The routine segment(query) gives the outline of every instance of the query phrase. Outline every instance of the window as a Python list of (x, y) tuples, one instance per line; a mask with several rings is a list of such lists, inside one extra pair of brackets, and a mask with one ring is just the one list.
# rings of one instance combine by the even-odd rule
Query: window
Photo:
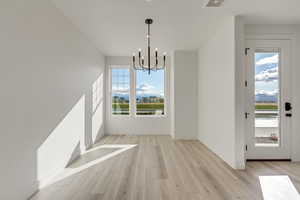
[(129, 68), (112, 68), (111, 71), (111, 87), (112, 101), (111, 99), (112, 105), (112, 114), (115, 115), (129, 115), (130, 113), (130, 73)]
[(164, 104), (165, 100), (164, 95), (165, 97), (164, 90), (164, 81), (165, 83), (164, 76), (164, 70), (160, 70), (156, 71), (151, 71), (151, 75), (148, 74), (148, 71), (136, 71), (136, 115), (164, 115), (165, 113)]
[(114, 116), (129, 116), (131, 113), (135, 114), (131, 116), (166, 116), (165, 109), (165, 70), (150, 71), (152, 72), (149, 76), (148, 71), (140, 71), (130, 70), (130, 66), (112, 66), (110, 69), (110, 80), (111, 102), (110, 100), (111, 114)]

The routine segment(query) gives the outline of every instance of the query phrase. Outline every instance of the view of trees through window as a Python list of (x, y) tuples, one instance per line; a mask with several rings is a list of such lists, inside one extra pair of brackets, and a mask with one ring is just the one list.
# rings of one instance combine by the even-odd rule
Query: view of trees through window
[(130, 73), (129, 69), (115, 68), (111, 70), (111, 79), (112, 87), (111, 85), (112, 93), (112, 114), (115, 115), (129, 115), (130, 111), (129, 112), (130, 94)]
[(136, 114), (139, 115), (164, 115), (164, 100), (165, 102), (164, 93), (164, 70), (160, 70), (156, 71), (152, 71), (150, 75), (149, 75), (147, 71), (137, 71), (136, 74)]

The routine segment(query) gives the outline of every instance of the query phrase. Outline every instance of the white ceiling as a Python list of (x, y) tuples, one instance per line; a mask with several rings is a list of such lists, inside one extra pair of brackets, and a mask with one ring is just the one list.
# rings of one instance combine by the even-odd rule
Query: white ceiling
[(150, 17), (154, 19), (154, 23), (152, 26), (152, 47), (158, 47), (161, 51), (165, 51), (169, 52), (175, 49), (196, 49), (213, 33), (220, 19), (225, 16), (232, 15), (240, 15), (244, 16), (247, 23), (252, 24), (261, 23), (284, 24), (289, 24), (300, 23), (300, 0), (225, 0), (224, 5), (220, 8), (203, 8), (205, 0), (53, 0), (57, 7), (84, 33), (89, 37), (105, 55), (130, 55), (139, 48), (146, 47), (146, 27), (144, 23), (145, 18)]

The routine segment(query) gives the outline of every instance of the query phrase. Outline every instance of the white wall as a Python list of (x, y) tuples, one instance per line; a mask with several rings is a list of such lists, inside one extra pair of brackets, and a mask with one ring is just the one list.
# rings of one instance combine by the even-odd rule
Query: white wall
[[(167, 84), (165, 93), (166, 97), (166, 116), (162, 117), (142, 116), (135, 117), (133, 116), (112, 116), (110, 112), (106, 112), (105, 129), (105, 134), (115, 134), (120, 135), (118, 134), (135, 135), (170, 135), (170, 109), (168, 101), (169, 93), (169, 84)], [(115, 56), (117, 57), (106, 57), (106, 73), (108, 76), (108, 70), (109, 66), (114, 65), (124, 65), (131, 66), (132, 61), (130, 57), (121, 57)], [(107, 94), (106, 101), (106, 105), (108, 111), (110, 106), (110, 98)], [(169, 69), (167, 69), (167, 80), (166, 83), (168, 83), (169, 78)], [(170, 66), (170, 62), (167, 58), (167, 68)], [(109, 83), (107, 86), (106, 90), (109, 91)], [(109, 79), (107, 77), (107, 84)]]
[[(13, 0), (5, 0), (0, 2), (0, 24), (1, 28), (0, 45), (0, 97), (0, 121), (1, 125), (0, 144), (0, 156), (1, 160), (0, 171), (0, 199), (19, 200), (25, 199), (38, 189), (38, 179), (43, 179), (51, 175), (65, 166), (69, 160), (79, 155), (79, 153), (92, 144), (96, 137), (96, 131), (100, 136), (103, 132), (103, 123), (99, 124), (103, 119), (103, 98), (98, 101), (98, 110), (92, 110), (92, 91), (94, 82), (104, 73), (104, 58), (66, 18), (48, 1), (30, 0), (25, 1)], [(103, 94), (103, 80), (100, 87)]]
[(198, 112), (197, 114), (198, 108), (198, 58), (197, 51), (190, 51), (178, 50), (174, 52), (173, 58), (174, 94), (173, 98), (174, 104), (174, 114), (173, 129), (175, 139), (197, 139), (198, 131)]
[(238, 16), (235, 19), (235, 141), (236, 163), (236, 169), (245, 169), (245, 130), (244, 126), (245, 124), (245, 120), (244, 116), (245, 108), (244, 100), (245, 94), (244, 95), (245, 89), (244, 85), (245, 77), (245, 59), (244, 61), (245, 56), (244, 52), (245, 48), (244, 44), (245, 40), (244, 34), (245, 35), (244, 29), (245, 25), (242, 17)]
[(300, 63), (300, 59), (299, 55), (300, 51), (300, 25), (266, 25), (263, 24), (259, 25), (246, 25), (245, 30), (246, 38), (251, 39), (287, 39), (291, 40), (292, 48), (291, 63), (292, 61), (292, 105), (293, 109), (292, 126), (292, 148), (291, 146), (292, 154), (292, 161), (300, 161), (300, 146), (299, 148), (300, 140), (300, 136), (299, 132), (300, 128), (300, 92), (299, 88), (300, 82), (299, 75), (300, 77), (300, 69), (298, 63)]
[(175, 138), (175, 99), (175, 85), (174, 87), (175, 79), (174, 65), (175, 61), (174, 57), (175, 53), (174, 51), (172, 52), (171, 53), (171, 58), (170, 75), (170, 96), (169, 100), (170, 106), (170, 134), (173, 139)]
[(198, 119), (199, 140), (219, 156), (232, 167), (236, 169), (236, 157), (235, 144), (236, 140), (235, 131), (235, 100), (235, 34), (235, 17), (228, 17), (221, 20), (215, 34), (207, 41), (205, 45), (200, 48), (198, 53), (199, 59), (198, 80), (199, 78), (198, 93), (199, 103), (198, 107), (199, 121)]

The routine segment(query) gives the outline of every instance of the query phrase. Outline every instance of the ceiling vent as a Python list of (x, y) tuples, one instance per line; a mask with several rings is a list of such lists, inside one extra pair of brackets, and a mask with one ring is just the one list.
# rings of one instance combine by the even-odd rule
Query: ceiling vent
[(205, 7), (221, 7), (224, 2), (224, 0), (206, 0), (205, 3)]

